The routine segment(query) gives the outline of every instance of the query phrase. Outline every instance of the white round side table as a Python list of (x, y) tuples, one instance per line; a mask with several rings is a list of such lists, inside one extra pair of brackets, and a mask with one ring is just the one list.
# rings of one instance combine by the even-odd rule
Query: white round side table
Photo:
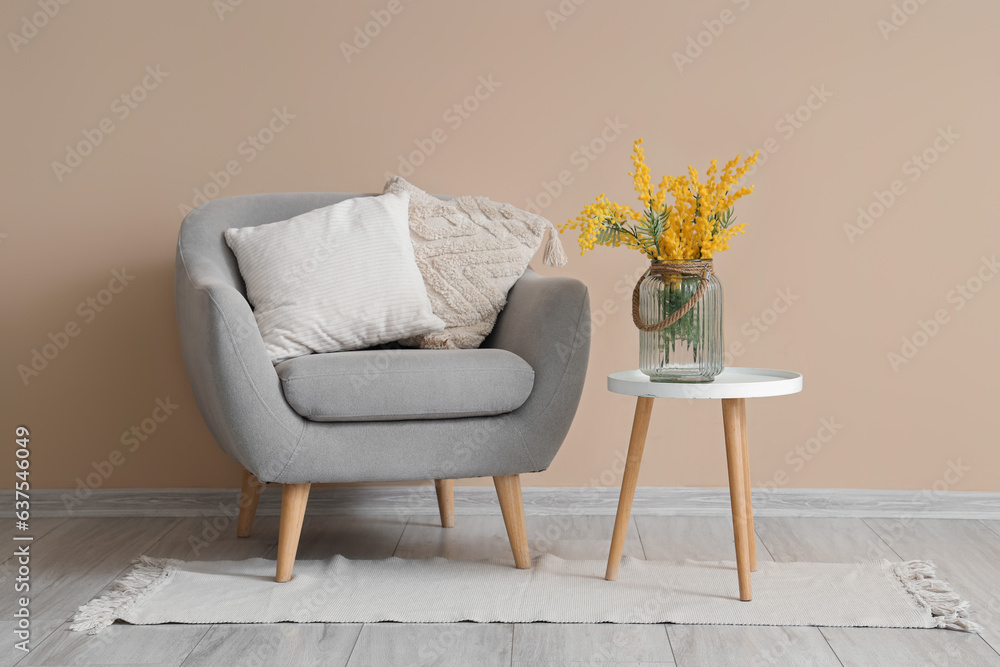
[(750, 573), (757, 570), (751, 495), (745, 399), (793, 394), (802, 391), (802, 374), (780, 370), (727, 367), (718, 377), (708, 383), (681, 383), (653, 382), (638, 370), (622, 371), (608, 375), (608, 390), (614, 393), (636, 396), (637, 400), (606, 574), (606, 580), (613, 581), (617, 578), (654, 398), (722, 399), (722, 406), (739, 586), (740, 601), (752, 600)]

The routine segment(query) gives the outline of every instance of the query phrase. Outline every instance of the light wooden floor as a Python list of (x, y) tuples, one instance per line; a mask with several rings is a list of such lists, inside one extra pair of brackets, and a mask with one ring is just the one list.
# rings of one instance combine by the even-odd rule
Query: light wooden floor
[[(13, 596), (4, 593), (0, 610), (0, 633), (6, 643), (0, 665), (350, 665), (643, 665), (1000, 665), (1000, 522), (961, 520), (759, 518), (756, 522), (757, 558), (784, 561), (855, 561), (873, 558), (934, 560), (940, 574), (972, 602), (972, 616), (986, 628), (981, 635), (938, 630), (650, 625), (470, 624), (429, 625), (389, 624), (343, 625), (300, 624), (132, 627), (118, 623), (95, 637), (67, 631), (74, 610), (99, 592), (140, 554), (194, 560), (275, 557), (278, 520), (274, 517), (258, 517), (252, 539), (236, 539), (234, 521), (219, 517), (198, 518), (92, 518), (33, 520), (32, 597), (34, 649), (28, 656), (12, 650)], [(438, 556), (456, 559), (511, 557), (501, 516), (457, 516), (455, 529), (441, 529), (436, 515), (402, 517), (306, 516), (298, 558), (321, 559), (339, 553), (352, 558), (424, 558)], [(625, 550), (626, 555), (656, 559), (734, 559), (731, 524), (726, 518), (634, 516)], [(527, 521), (533, 556), (546, 551), (567, 558), (606, 559), (614, 516), (528, 516)], [(13, 590), (13, 563), (0, 563), (3, 591)], [(0, 536), (11, 545), (9, 530)]]

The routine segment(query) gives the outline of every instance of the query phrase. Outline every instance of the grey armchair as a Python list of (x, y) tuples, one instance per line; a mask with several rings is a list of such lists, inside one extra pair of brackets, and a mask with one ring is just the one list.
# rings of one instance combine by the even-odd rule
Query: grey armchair
[(493, 476), (517, 568), (530, 567), (519, 474), (546, 470), (563, 442), (579, 402), (588, 362), (590, 325), (587, 287), (574, 279), (541, 277), (529, 269), (516, 283), (491, 335), (478, 350), (442, 350), (382, 349), (309, 355), (272, 366), (256, 325), (235, 258), (223, 239), (224, 229), (271, 223), (359, 195), (338, 193), (293, 193), (240, 196), (210, 201), (191, 212), (180, 227), (175, 270), (176, 310), (185, 365), (197, 404), (218, 445), (244, 468), (237, 534), (249, 535), (262, 486), (268, 482), (283, 485), (276, 581), (289, 581), (311, 483), (435, 480), (443, 525), (453, 525), (453, 479)]

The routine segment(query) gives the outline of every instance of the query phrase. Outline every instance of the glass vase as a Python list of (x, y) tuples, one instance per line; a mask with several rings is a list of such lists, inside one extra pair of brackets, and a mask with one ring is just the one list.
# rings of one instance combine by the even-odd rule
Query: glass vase
[[(707, 287), (691, 309), (673, 323), (658, 331), (640, 331), (640, 370), (655, 382), (709, 382), (724, 370), (723, 317), (723, 297), (721, 284), (712, 270), (711, 260), (685, 260), (666, 263), (653, 262), (649, 273), (643, 277), (638, 288), (640, 321), (647, 326), (662, 322), (696, 296), (707, 267)], [(671, 267), (679, 267), (694, 273), (671, 273)]]

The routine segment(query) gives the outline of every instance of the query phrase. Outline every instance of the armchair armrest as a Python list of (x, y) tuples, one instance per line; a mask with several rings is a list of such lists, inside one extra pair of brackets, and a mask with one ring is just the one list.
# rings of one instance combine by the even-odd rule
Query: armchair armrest
[(515, 419), (540, 470), (545, 469), (554, 457), (567, 433), (578, 406), (589, 359), (590, 337), (590, 312), (588, 289), (579, 280), (563, 277), (542, 277), (529, 268), (509, 292), (507, 304), (498, 317), (495, 327), (483, 346), (503, 349), (513, 352), (529, 363), (535, 371), (535, 385), (527, 401), (511, 415)]
[(263, 481), (274, 480), (290, 458), (304, 428), (304, 422), (287, 404), (281, 391), (279, 379), (269, 358), (249, 304), (243, 294), (220, 273), (204, 263), (186, 264), (182, 242), (177, 251), (175, 278), (175, 303), (180, 337), (185, 364), (196, 402), (215, 439), (226, 452)]

